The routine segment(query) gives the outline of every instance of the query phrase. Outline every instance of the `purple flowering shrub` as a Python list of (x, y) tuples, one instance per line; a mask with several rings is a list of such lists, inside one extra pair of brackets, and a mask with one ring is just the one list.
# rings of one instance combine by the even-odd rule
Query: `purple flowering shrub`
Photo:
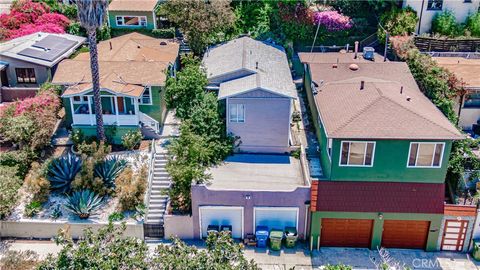
[(315, 25), (319, 24), (324, 27), (329, 31), (342, 31), (351, 29), (353, 26), (352, 20), (349, 17), (342, 14), (337, 11), (333, 10), (328, 10), (324, 11), (318, 11), (313, 13), (313, 21)]

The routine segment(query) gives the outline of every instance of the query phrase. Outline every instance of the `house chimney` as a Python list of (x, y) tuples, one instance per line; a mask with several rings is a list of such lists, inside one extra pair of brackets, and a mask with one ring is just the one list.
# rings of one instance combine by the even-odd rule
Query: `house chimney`
[(110, 47), (110, 51), (111, 50), (113, 49), (111, 40), (109, 43)]
[(361, 82), (360, 89), (361, 90), (365, 89), (364, 88), (365, 81), (362, 80)]
[(359, 42), (357, 41), (355, 41), (354, 54), (354, 59), (357, 59), (358, 50), (359, 46)]
[(258, 69), (258, 64), (259, 66), (258, 60), (256, 63), (256, 67), (254, 68)]
[(403, 86), (401, 86), (400, 93), (401, 94), (403, 94)]

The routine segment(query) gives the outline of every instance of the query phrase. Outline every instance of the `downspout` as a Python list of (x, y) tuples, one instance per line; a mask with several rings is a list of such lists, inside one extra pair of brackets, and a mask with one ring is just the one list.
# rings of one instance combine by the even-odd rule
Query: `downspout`
[(421, 22), (422, 22), (423, 13), (425, 1), (426, 0), (422, 0), (422, 4), (419, 18), (419, 22), (418, 26), (417, 35), (420, 35)]

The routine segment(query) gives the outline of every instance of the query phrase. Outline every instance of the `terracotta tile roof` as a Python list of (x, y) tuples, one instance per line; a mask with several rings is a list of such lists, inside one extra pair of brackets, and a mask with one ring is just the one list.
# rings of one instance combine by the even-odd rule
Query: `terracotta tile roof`
[(348, 212), (374, 212), (397, 213), (424, 213), (443, 214), (444, 210), (444, 184), (418, 183), (372, 182), (342, 181), (323, 181), (319, 180), (318, 185), (316, 208), (317, 211)]
[(110, 11), (153, 11), (155, 8), (158, 2), (158, 0), (112, 0), (108, 7), (109, 12)]
[[(168, 68), (169, 64), (175, 62), (178, 55), (179, 46), (178, 44), (167, 40), (157, 39), (136, 33), (123, 36), (98, 43), (100, 78), (101, 87), (121, 94), (133, 96), (141, 96), (144, 86), (151, 85), (164, 85), (166, 78), (165, 70)], [(68, 95), (82, 93), (91, 89), (91, 75), (90, 68), (89, 53), (81, 53), (74, 59), (65, 60), (60, 63), (52, 80), (53, 84), (67, 85), (71, 86), (63, 94)], [(162, 41), (165, 45), (159, 45)]]
[[(351, 63), (343, 63), (340, 60), (339, 64), (325, 63), (315, 63), (309, 64), (313, 81), (318, 85), (315, 97), (316, 104), (326, 130), (328, 137), (334, 138), (383, 139), (463, 139), (462, 135), (419, 89), (406, 64), (398, 62), (355, 62), (356, 70), (351, 69)], [(360, 89), (363, 80), (364, 89)]]
[(435, 57), (433, 58), (437, 63), (438, 65), (447, 69), (451, 72), (455, 74), (458, 78), (464, 81), (468, 87), (480, 88), (480, 59), (468, 59), (461, 57)]

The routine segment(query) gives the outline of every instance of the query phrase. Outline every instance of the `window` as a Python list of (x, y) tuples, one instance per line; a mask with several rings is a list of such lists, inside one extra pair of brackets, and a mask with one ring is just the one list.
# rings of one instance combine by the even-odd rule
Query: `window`
[(327, 151), (329, 159), (331, 160), (332, 147), (333, 141), (332, 139), (327, 139)]
[(443, 0), (428, 0), (427, 9), (428, 10), (442, 10), (443, 6)]
[(140, 104), (147, 105), (152, 105), (152, 94), (151, 87), (145, 87), (145, 89), (140, 100)]
[(341, 154), (340, 165), (347, 166), (369, 166), (369, 167), (373, 166), (374, 151), (375, 147), (375, 142), (352, 142), (342, 141)]
[(34, 84), (36, 83), (35, 71), (34, 68), (17, 68), (15, 69), (17, 78), (17, 83)]
[(88, 96), (74, 96), (72, 99), (74, 114), (89, 114), (90, 112), (88, 102), (89, 104), (89, 100)]
[(116, 25), (119, 26), (147, 26), (147, 20), (146, 16), (116, 16)]
[(73, 99), (73, 103), (76, 104), (84, 104), (84, 103), (88, 104), (88, 96), (74, 96)]
[(408, 163), (407, 167), (428, 167), (439, 168), (441, 165), (444, 147), (444, 143), (411, 143), (410, 146)]
[(243, 104), (230, 104), (229, 107), (229, 120), (230, 122), (243, 123), (245, 122), (245, 105)]
[(464, 103), (463, 107), (466, 108), (480, 108), (480, 93), (470, 93), (465, 95)]

